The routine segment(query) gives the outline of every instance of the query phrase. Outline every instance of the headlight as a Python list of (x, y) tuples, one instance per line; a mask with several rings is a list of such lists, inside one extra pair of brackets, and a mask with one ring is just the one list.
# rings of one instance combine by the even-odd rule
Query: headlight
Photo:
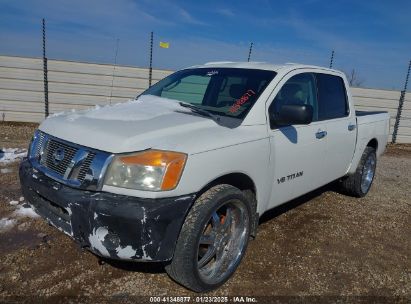
[(107, 171), (104, 184), (107, 185), (132, 189), (141, 190), (158, 191), (171, 190), (176, 187), (180, 179), (186, 161), (187, 155), (182, 153), (156, 150), (147, 150), (147, 151), (124, 155), (119, 155), (115, 156)]

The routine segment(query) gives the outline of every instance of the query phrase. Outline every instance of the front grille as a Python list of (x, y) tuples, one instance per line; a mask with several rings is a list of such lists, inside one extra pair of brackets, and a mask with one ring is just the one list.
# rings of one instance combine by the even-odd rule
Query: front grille
[[(78, 149), (70, 146), (61, 142), (59, 142), (53, 139), (49, 139), (46, 146), (44, 153), (42, 157), (42, 164), (46, 167), (59, 174), (62, 176), (64, 176), (68, 167), (73, 159)], [(64, 149), (64, 158), (60, 162), (56, 162), (54, 158), (54, 154), (58, 148)]]
[(34, 157), (37, 158), (40, 156), (41, 150), (44, 144), (45, 136), (46, 135), (42, 132), (39, 132), (38, 134), (38, 138), (37, 143), (34, 149)]
[(89, 173), (89, 170), (92, 162), (95, 156), (95, 153), (91, 152), (90, 151), (86, 158), (81, 167), (78, 176), (78, 180), (82, 182), (83, 182), (85, 178), (87, 173)]
[(102, 171), (106, 168), (106, 164), (112, 154), (65, 141), (61, 139), (54, 137), (37, 129), (30, 147), (30, 153), (29, 158), (34, 168), (44, 173), (50, 177), (62, 183), (73, 187), (91, 190), (95, 190), (100, 189), (101, 184), (99, 184)]

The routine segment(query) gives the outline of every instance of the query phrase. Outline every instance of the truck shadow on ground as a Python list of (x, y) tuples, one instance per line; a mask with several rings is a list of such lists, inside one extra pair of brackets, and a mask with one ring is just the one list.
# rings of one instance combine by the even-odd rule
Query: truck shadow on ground
[(276, 207), (267, 211), (260, 217), (259, 224), (260, 225), (273, 219), (297, 207), (310, 201), (315, 198), (320, 196), (324, 193), (329, 191), (341, 194), (344, 193), (339, 189), (337, 180), (313, 191), (294, 199)]
[[(290, 201), (272, 209), (263, 214), (260, 219), (259, 223), (260, 225), (273, 219), (301, 205), (310, 201), (326, 192), (331, 191), (335, 192), (340, 193), (340, 192), (335, 181), (322, 187), (304, 195)], [(122, 270), (133, 272), (139, 272), (153, 274), (165, 273), (165, 268), (166, 262), (163, 263), (159, 262), (136, 262), (124, 261), (116, 260), (104, 259), (99, 258), (101, 262)]]

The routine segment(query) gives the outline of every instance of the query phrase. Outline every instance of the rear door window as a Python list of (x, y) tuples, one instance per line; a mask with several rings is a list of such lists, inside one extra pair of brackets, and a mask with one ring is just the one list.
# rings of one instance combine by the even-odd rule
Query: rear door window
[(343, 79), (341, 77), (327, 74), (316, 73), (316, 77), (317, 81), (318, 97), (318, 120), (326, 120), (344, 117), (349, 115), (349, 110), (346, 91)]

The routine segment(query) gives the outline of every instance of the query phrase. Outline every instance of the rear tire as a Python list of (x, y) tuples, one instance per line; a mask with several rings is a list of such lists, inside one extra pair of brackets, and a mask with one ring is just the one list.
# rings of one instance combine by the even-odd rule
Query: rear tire
[(350, 196), (359, 197), (364, 197), (369, 191), (371, 187), (372, 183), (374, 179), (377, 160), (376, 157), (376, 152), (374, 148), (367, 146), (364, 151), (355, 173), (344, 178), (341, 182), (341, 186), (344, 192)]
[(166, 266), (166, 270), (170, 277), (182, 285), (196, 292), (203, 292), (218, 288), (232, 276), (240, 263), (245, 253), (249, 239), (252, 215), (251, 209), (244, 194), (238, 189), (230, 185), (222, 184), (211, 188), (199, 197), (188, 214), (180, 232), (172, 262)]

